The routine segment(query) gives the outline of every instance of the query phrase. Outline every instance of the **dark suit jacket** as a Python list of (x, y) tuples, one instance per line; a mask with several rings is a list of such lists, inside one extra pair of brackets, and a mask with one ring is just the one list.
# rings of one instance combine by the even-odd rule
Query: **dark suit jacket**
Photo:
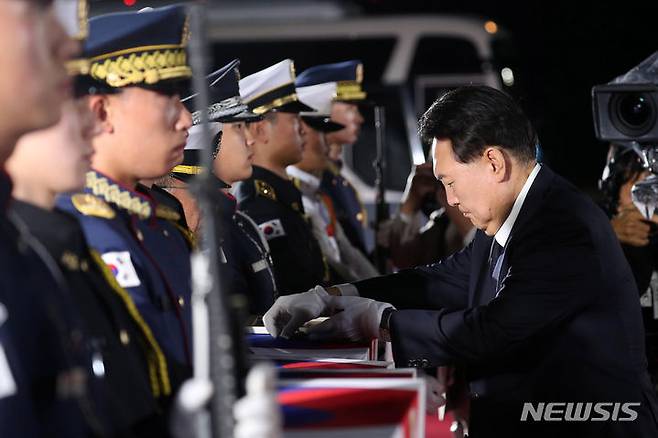
[[(633, 276), (607, 218), (597, 206), (566, 181), (544, 166), (532, 185), (506, 244), (497, 295), (493, 300), (480, 289), (486, 270), (492, 239), (480, 231), (467, 248), (442, 262), (355, 284), (361, 295), (392, 303), (399, 309), (390, 320), (395, 361), (398, 366), (430, 367), (447, 364), (463, 365), (468, 371), (472, 399), (471, 436), (506, 436), (532, 433), (526, 436), (552, 436), (566, 432), (568, 436), (657, 436), (655, 400), (647, 376), (642, 321)], [(519, 423), (523, 402), (571, 402), (640, 402), (638, 418), (633, 422)]]

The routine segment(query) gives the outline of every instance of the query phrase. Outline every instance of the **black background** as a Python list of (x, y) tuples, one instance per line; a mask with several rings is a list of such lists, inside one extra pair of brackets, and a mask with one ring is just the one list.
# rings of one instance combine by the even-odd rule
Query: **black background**
[(515, 94), (537, 127), (549, 165), (592, 194), (605, 161), (607, 146), (594, 138), (591, 111), (591, 89), (593, 85), (604, 83), (629, 70), (658, 49), (658, 3), (653, 1), (637, 2), (554, 2), (432, 1), (407, 0), (403, 2), (366, 0), (357, 2), (369, 13), (415, 13), (430, 12), (465, 13), (492, 19), (510, 32), (517, 51), (519, 65), (514, 69), (517, 82)]
[[(593, 194), (605, 160), (607, 146), (594, 138), (591, 111), (591, 89), (593, 85), (604, 83), (627, 71), (658, 49), (658, 4), (655, 0), (639, 1), (602, 2), (556, 1), (503, 1), (357, 0), (345, 0), (339, 3), (353, 7), (365, 14), (447, 13), (472, 15), (494, 20), (511, 34), (511, 38), (516, 50), (516, 63), (513, 67), (516, 81), (512, 91), (537, 127), (548, 164), (576, 184)], [(126, 8), (121, 0), (92, 0), (92, 7), (111, 4), (116, 9)], [(137, 0), (135, 8), (153, 4), (158, 1)], [(214, 0), (213, 2), (227, 3), (231, 1)], [(278, 0), (272, 0), (271, 5), (275, 5)], [(301, 8), (304, 0), (299, 0)]]

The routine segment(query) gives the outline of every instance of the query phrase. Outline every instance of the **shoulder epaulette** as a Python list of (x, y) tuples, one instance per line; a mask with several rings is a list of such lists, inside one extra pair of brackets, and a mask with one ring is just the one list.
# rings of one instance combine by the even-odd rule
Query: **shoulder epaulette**
[(276, 194), (274, 190), (271, 185), (262, 180), (256, 179), (254, 181), (255, 186), (256, 194), (276, 201)]
[(158, 204), (156, 208), (156, 216), (159, 218), (175, 222), (180, 221), (181, 217), (179, 213), (173, 209), (167, 206), (162, 204)]
[(335, 163), (331, 162), (329, 162), (327, 166), (327, 170), (332, 174), (335, 176), (339, 176), (340, 174), (340, 169)]
[(104, 201), (90, 194), (80, 193), (81, 194), (76, 194), (71, 197), (71, 201), (74, 207), (81, 213), (87, 216), (94, 216), (106, 219), (113, 219), (116, 215), (115, 211)]
[(291, 181), (296, 188), (301, 191), (302, 187), (302, 181), (298, 178), (295, 177), (291, 178)]

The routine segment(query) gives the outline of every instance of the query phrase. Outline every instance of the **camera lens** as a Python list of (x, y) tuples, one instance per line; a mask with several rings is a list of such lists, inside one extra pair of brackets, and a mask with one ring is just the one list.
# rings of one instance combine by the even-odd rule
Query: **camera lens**
[(644, 135), (652, 129), (656, 122), (656, 109), (652, 100), (646, 93), (623, 92), (613, 95), (610, 102), (612, 121), (617, 129), (628, 136), (637, 137)]
[(641, 127), (649, 120), (652, 113), (652, 109), (645, 96), (636, 94), (632, 94), (624, 96), (620, 99), (619, 108), (621, 118), (629, 125), (635, 127)]

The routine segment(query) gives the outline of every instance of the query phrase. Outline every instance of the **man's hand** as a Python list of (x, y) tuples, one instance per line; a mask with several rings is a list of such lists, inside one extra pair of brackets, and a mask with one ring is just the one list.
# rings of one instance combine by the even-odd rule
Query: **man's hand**
[(383, 311), (392, 305), (361, 297), (345, 296), (337, 297), (331, 297), (329, 305), (332, 311), (337, 312), (329, 319), (313, 327), (309, 328), (307, 333), (309, 338), (315, 340), (346, 339), (352, 341), (369, 340), (378, 338), (380, 332), (379, 328)]
[(324, 313), (329, 310), (329, 302), (331, 297), (322, 286), (317, 286), (307, 292), (280, 297), (266, 313), (263, 317), (264, 324), (271, 336), (276, 337), (289, 338), (306, 322), (320, 316)]
[(446, 389), (447, 387), (445, 379), (445, 374), (437, 373), (436, 377), (432, 376), (421, 370), (419, 370), (419, 377), (423, 378), (426, 384), (426, 413), (432, 415), (438, 415), (438, 409), (446, 404)]
[(632, 204), (628, 204), (620, 207), (617, 215), (611, 219), (611, 224), (616, 235), (621, 243), (639, 247), (645, 246), (649, 244), (649, 236), (652, 222), (658, 224), (658, 219), (655, 215), (650, 221), (646, 220), (638, 209)]
[(424, 199), (429, 195), (436, 193), (439, 187), (438, 183), (433, 174), (431, 165), (426, 163), (416, 166), (409, 176), (407, 182), (400, 208), (400, 211), (406, 214), (413, 215), (420, 209)]

